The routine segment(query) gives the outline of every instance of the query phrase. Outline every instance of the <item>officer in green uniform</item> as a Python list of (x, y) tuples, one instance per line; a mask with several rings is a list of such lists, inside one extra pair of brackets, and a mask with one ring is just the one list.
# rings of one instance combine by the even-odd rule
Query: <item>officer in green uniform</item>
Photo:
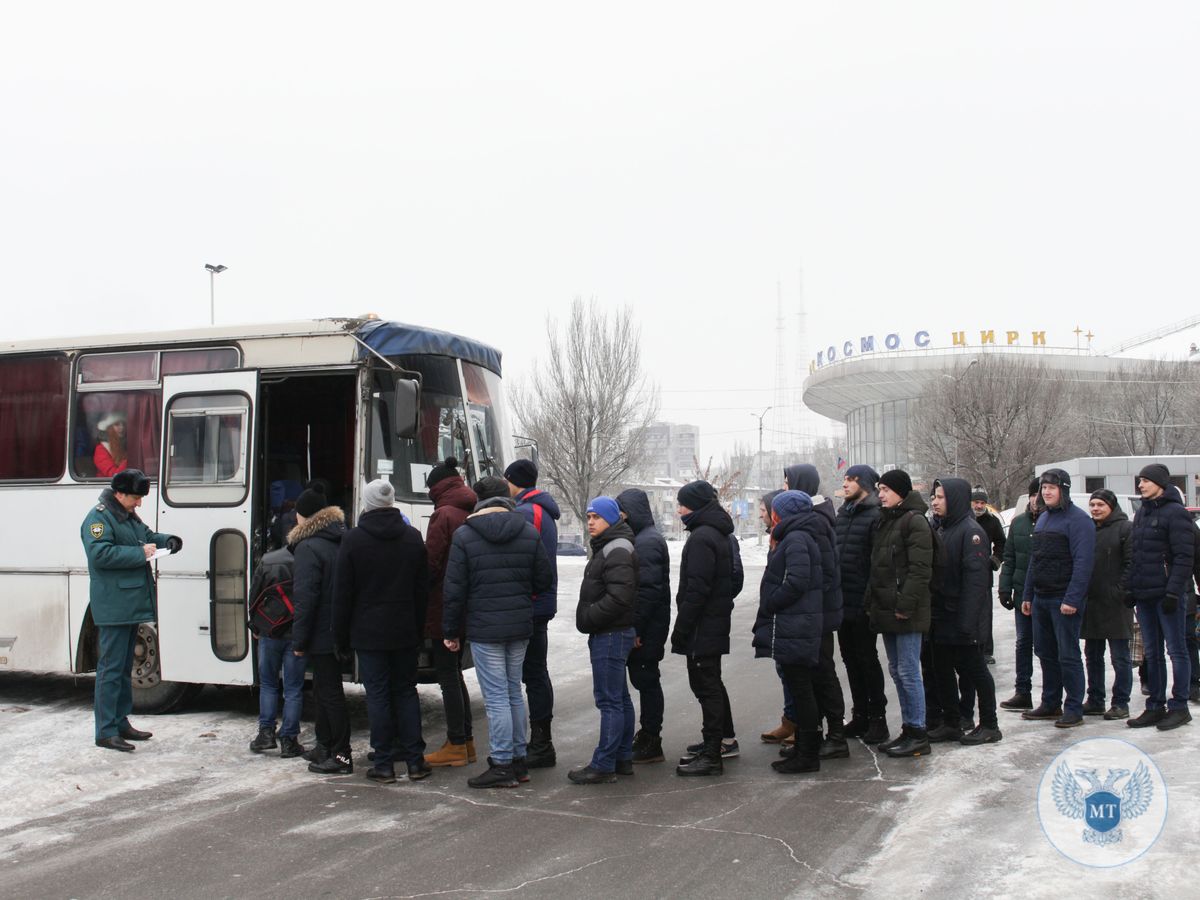
[(100, 501), (85, 517), (80, 534), (88, 560), (91, 616), (99, 631), (99, 649), (95, 685), (95, 744), (100, 747), (128, 752), (135, 749), (128, 741), (148, 740), (152, 734), (133, 728), (127, 718), (132, 709), (132, 670), (138, 625), (156, 619), (156, 586), (149, 560), (159, 548), (167, 547), (174, 553), (183, 547), (180, 537), (152, 532), (135, 513), (151, 485), (146, 475), (138, 469), (127, 469), (116, 474), (100, 496)]

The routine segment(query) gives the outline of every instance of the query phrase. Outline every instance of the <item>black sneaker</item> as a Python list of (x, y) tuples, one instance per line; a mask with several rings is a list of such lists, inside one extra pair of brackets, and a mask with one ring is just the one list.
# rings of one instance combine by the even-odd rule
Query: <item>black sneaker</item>
[(1082, 707), (1082, 714), (1085, 716), (1102, 716), (1106, 710), (1103, 702), (1086, 701)]
[(1027, 710), (1033, 708), (1032, 698), (1030, 694), (1016, 693), (1007, 700), (1000, 702), (999, 706), (1004, 709), (1009, 710)]
[(617, 782), (617, 772), (605, 772), (594, 769), (589, 765), (577, 769), (569, 770), (567, 777), (572, 783), (582, 785), (591, 785)]
[(473, 788), (516, 788), (519, 784), (511, 763), (498, 764), (488, 757), (489, 768), (484, 772), (468, 779), (468, 785)]
[(1119, 706), (1114, 704), (1110, 709), (1105, 712), (1103, 716), (1104, 720), (1113, 720), (1128, 719), (1129, 715), (1129, 711), (1127, 706)]
[(1163, 731), (1172, 730), (1190, 722), (1192, 717), (1189, 711), (1185, 708), (1169, 710), (1167, 713), (1156, 726), (1158, 730)]
[(1027, 711), (1022, 714), (1023, 719), (1036, 721), (1047, 720), (1056, 720), (1063, 716), (1063, 711), (1061, 707), (1055, 708), (1050, 708), (1044, 705), (1040, 705), (1035, 709)]
[(960, 745), (973, 746), (1000, 742), (1002, 738), (1002, 732), (997, 728), (991, 728), (981, 724), (963, 735), (959, 740)]
[(299, 742), (298, 738), (294, 737), (279, 737), (280, 753), (280, 757), (286, 759), (300, 757), (305, 753), (305, 748)]
[(393, 767), (373, 766), (366, 772), (366, 778), (380, 784), (394, 784), (397, 780)]
[(617, 775), (624, 776), (630, 776), (634, 775), (634, 760), (631, 758), (623, 760), (617, 760), (615, 764), (615, 770)]
[(1060, 728), (1068, 728), (1077, 727), (1083, 724), (1084, 720), (1082, 714), (1076, 713), (1065, 713), (1054, 722), (1055, 727)]
[(267, 750), (271, 750), (276, 749), (277, 745), (274, 727), (260, 727), (259, 731), (255, 739), (250, 743), (249, 748), (252, 753), (261, 753)]
[(1126, 726), (1133, 728), (1142, 728), (1156, 725), (1164, 719), (1166, 715), (1165, 711), (1161, 709), (1151, 709), (1147, 708), (1143, 713), (1136, 717), (1128, 719)]
[(331, 755), (322, 762), (309, 764), (308, 771), (323, 775), (348, 775), (353, 773), (353, 765), (350, 756)]
[[(740, 755), (740, 751), (738, 743), (736, 739), (723, 739), (721, 743), (721, 757), (724, 759), (736, 757)], [(681, 765), (685, 764), (704, 750), (704, 744), (702, 740), (701, 742), (686, 746), (687, 756), (681, 757), (680, 762)]]

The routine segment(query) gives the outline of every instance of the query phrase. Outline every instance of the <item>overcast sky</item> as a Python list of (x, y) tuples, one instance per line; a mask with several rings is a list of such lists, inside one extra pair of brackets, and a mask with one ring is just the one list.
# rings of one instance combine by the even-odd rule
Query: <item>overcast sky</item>
[(461, 332), (498, 345), (513, 378), (528, 371), (540, 348), (546, 314), (562, 314), (575, 295), (636, 308), (665, 419), (700, 424), (705, 455), (758, 440), (751, 413), (774, 401), (777, 283), (786, 301), (790, 368), (806, 368), (794, 354), (802, 292), (811, 350), (852, 337), (927, 329), (944, 346), (952, 329), (1047, 330), (1050, 342), (1073, 346), (1075, 325), (1094, 331), (1098, 348), (1199, 312), (1196, 253), (1200, 231), (1200, 7), (1193, 3), (924, 3), (288, 4), (207, 2), (203, 6), (154, 3), (9, 4), (0, 31), (0, 273), (9, 338), (200, 326), (209, 320), (208, 261), (230, 267), (216, 282), (218, 323), (366, 313)]

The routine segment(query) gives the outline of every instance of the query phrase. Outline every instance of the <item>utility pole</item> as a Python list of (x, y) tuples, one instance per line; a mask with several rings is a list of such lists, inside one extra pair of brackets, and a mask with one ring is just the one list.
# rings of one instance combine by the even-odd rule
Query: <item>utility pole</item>
[(219, 264), (215, 265), (211, 264), (205, 264), (205, 269), (210, 273), (210, 325), (215, 324), (215, 275), (224, 271), (229, 267)]
[[(758, 477), (757, 481), (759, 489), (761, 490), (763, 441), (763, 421), (765, 416), (773, 407), (769, 406), (760, 414), (750, 413), (751, 416), (759, 419), (758, 432), (759, 442), (757, 459)], [(758, 538), (757, 545), (761, 547), (763, 528), (757, 528)]]

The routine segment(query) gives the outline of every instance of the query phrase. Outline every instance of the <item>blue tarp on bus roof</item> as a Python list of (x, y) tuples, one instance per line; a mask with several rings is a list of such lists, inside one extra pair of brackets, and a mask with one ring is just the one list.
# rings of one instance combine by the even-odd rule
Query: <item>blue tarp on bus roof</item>
[(418, 355), (422, 354), (448, 356), (462, 359), (501, 374), (501, 355), (499, 351), (483, 343), (442, 331), (386, 321), (369, 321), (358, 327), (357, 336), (375, 351), (384, 356)]

